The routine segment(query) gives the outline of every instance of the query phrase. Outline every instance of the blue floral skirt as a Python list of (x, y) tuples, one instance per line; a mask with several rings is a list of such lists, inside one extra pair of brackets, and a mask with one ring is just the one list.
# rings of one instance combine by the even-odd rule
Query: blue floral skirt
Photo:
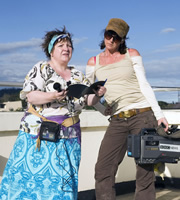
[(2, 181), (0, 187), (0, 199), (3, 200), (77, 200), (78, 188), (78, 171), (80, 162), (81, 154), (81, 148), (77, 138), (65, 139), (61, 139), (56, 142), (41, 141), (41, 147), (39, 152), (38, 149), (35, 149), (36, 143), (36, 139), (32, 139), (32, 135), (26, 133), (20, 130), (19, 133), (7, 163), (3, 174)]

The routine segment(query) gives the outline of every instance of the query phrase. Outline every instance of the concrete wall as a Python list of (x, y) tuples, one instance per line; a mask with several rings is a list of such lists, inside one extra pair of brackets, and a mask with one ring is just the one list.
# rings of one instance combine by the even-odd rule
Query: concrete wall
[[(81, 121), (82, 135), (82, 158), (79, 173), (79, 191), (83, 191), (87, 190), (94, 189), (94, 168), (96, 161), (100, 144), (103, 137), (106, 129), (108, 125), (108, 118), (95, 111), (83, 111), (80, 117)], [(19, 126), (21, 118), (22, 118), (23, 114), (22, 112), (0, 112), (0, 179), (1, 181), (2, 174), (6, 163), (18, 133)], [(120, 166), (116, 178), (116, 182), (120, 183), (119, 182), (135, 180), (135, 168), (134, 159), (126, 156), (123, 162)], [(168, 110), (163, 112), (164, 113), (170, 124), (180, 124), (180, 110)], [(167, 172), (167, 176), (170, 176), (180, 178), (179, 164), (166, 164)]]

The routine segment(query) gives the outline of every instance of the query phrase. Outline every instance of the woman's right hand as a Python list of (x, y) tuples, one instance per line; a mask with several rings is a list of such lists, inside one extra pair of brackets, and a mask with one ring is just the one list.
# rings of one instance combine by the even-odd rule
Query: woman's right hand
[(55, 98), (55, 100), (60, 101), (65, 99), (67, 92), (66, 90), (62, 90), (61, 92), (57, 92), (57, 91), (54, 92)]
[(112, 107), (111, 107), (108, 105), (105, 110), (104, 113), (105, 116), (111, 115), (112, 113)]
[(168, 130), (168, 120), (167, 122), (166, 118), (162, 118), (158, 120), (158, 125), (163, 124), (164, 127), (163, 127), (166, 133)]

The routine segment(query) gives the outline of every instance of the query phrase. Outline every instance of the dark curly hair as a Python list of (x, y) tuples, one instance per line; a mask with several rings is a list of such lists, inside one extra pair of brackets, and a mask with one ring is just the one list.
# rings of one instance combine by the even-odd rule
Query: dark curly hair
[[(57, 29), (50, 31), (46, 32), (46, 33), (43, 39), (44, 40), (42, 44), (41, 45), (42, 48), (47, 58), (50, 58), (50, 55), (48, 51), (48, 46), (50, 42), (53, 37), (53, 36), (58, 35), (64, 34), (68, 34), (69, 37), (61, 39), (64, 40), (69, 40), (71, 44), (72, 48), (72, 50), (74, 49), (72, 39), (72, 34), (71, 34), (67, 31), (65, 25), (62, 29), (62, 30)], [(57, 40), (54, 45), (58, 42)]]
[[(122, 38), (120, 39), (124, 41), (120, 44), (118, 51), (121, 53), (119, 54), (125, 54), (127, 51), (126, 39), (129, 39), (126, 37), (124, 38)], [(99, 45), (101, 50), (105, 48), (105, 45), (104, 38), (100, 43)], [(103, 30), (103, 36), (104, 34), (106, 30)]]

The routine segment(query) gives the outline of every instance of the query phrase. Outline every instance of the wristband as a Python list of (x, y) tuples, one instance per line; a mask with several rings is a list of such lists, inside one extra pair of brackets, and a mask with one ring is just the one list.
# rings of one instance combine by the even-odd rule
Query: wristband
[(95, 95), (96, 97), (101, 98), (105, 95), (99, 96), (96, 94)]

